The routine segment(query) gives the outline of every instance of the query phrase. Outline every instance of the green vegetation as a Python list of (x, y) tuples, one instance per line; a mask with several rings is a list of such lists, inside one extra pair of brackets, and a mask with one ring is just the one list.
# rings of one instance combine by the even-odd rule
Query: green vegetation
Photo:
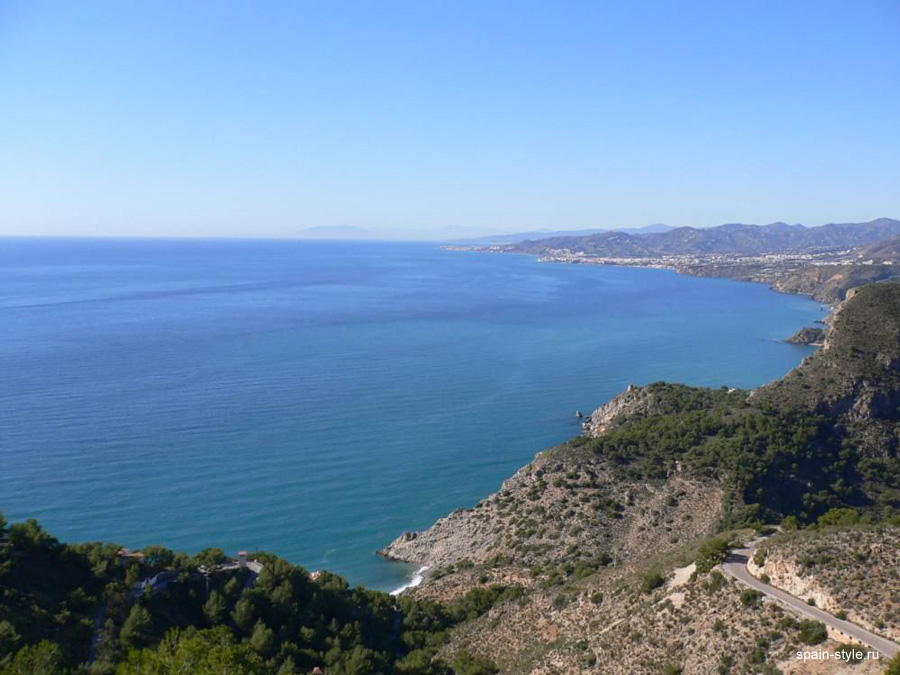
[(655, 589), (661, 586), (665, 583), (665, 577), (658, 571), (652, 570), (647, 572), (642, 579), (640, 586), (640, 590), (645, 593), (649, 593)]
[(758, 591), (750, 589), (744, 589), (740, 595), (740, 602), (745, 606), (749, 608), (756, 608), (760, 606), (762, 600), (763, 594)]
[(884, 675), (900, 675), (900, 654), (897, 654), (888, 662), (886, 670), (884, 671)]
[[(522, 587), (480, 586), (446, 606), (348, 586), (342, 578), (324, 571), (315, 581), (303, 570), (267, 553), (255, 556), (264, 567), (255, 581), (247, 569), (218, 570), (213, 567), (226, 559), (220, 550), (208, 550), (190, 558), (159, 547), (147, 547), (144, 561), (126, 564), (114, 544), (67, 545), (53, 538), (34, 521), (9, 526), (0, 520), (0, 599), (0, 675), (89, 672), (95, 675), (144, 675), (179, 672), (248, 674), (308, 672), (320, 665), (330, 674), (346, 675), (379, 672), (434, 675), (449, 674), (449, 667), (434, 657), (450, 627), (484, 614), (497, 604), (519, 598)], [(497, 669), (486, 659), (465, 654), (456, 656), (461, 673), (495, 673)], [(136, 594), (133, 585), (163, 571), (169, 583)]]
[(727, 489), (727, 505), (721, 528), (782, 522), (786, 530), (800, 526), (847, 526), (859, 521), (886, 521), (897, 516), (900, 506), (900, 457), (896, 451), (900, 421), (900, 283), (880, 283), (861, 288), (836, 317), (827, 350), (821, 350), (781, 380), (753, 393), (724, 389), (712, 390), (656, 382), (641, 389), (643, 405), (641, 415), (624, 415), (600, 437), (575, 439), (556, 451), (563, 455), (590, 461), (601, 460), (626, 480), (661, 480), (678, 470), (717, 481)]
[(460, 650), (453, 659), (453, 671), (455, 675), (493, 675), (500, 672), (494, 663), (489, 659), (472, 654), (465, 650)]
[(694, 474), (722, 479), (734, 497), (728, 524), (733, 526), (764, 521), (779, 521), (786, 516), (793, 515), (808, 523), (832, 508), (861, 501), (853, 479), (857, 458), (852, 446), (845, 444), (828, 419), (820, 415), (799, 411), (762, 410), (746, 404), (746, 392), (705, 391), (703, 397), (676, 386), (653, 384), (660, 400), (681, 411), (674, 413), (653, 415), (632, 421), (597, 438), (576, 440), (573, 444), (581, 446), (606, 459), (629, 479), (662, 479), (675, 469), (676, 462)]
[(810, 645), (819, 644), (827, 639), (827, 632), (826, 627), (822, 622), (810, 620), (802, 620), (799, 624), (798, 640), (805, 644)]
[(833, 508), (818, 518), (817, 523), (819, 527), (827, 527), (831, 526), (840, 527), (848, 527), (854, 525), (858, 522), (859, 518), (858, 512), (854, 509), (850, 508)]
[(712, 568), (724, 561), (730, 549), (730, 541), (722, 537), (711, 537), (703, 542), (698, 549), (696, 561), (696, 568), (699, 573), (706, 573), (711, 572)]

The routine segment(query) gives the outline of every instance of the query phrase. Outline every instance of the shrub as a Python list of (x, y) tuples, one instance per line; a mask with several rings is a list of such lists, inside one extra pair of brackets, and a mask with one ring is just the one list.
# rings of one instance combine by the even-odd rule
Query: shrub
[(715, 570), (710, 573), (706, 589), (709, 594), (712, 594), (720, 590), (725, 583), (724, 575)]
[(488, 658), (472, 654), (463, 648), (455, 654), (452, 665), (453, 671), (455, 675), (494, 675), (500, 672), (496, 665)]
[(859, 514), (855, 509), (849, 508), (833, 508), (818, 518), (817, 523), (819, 527), (837, 526), (838, 527), (848, 527), (856, 524), (859, 519)]
[(827, 631), (825, 626), (822, 622), (811, 620), (804, 620), (799, 623), (800, 629), (797, 637), (803, 643), (809, 645), (814, 645), (825, 641), (827, 637)]
[(697, 572), (706, 573), (712, 570), (712, 568), (724, 561), (729, 551), (730, 543), (727, 539), (720, 537), (711, 537), (706, 540), (699, 546), (696, 561)]
[(589, 564), (584, 562), (580, 562), (576, 563), (574, 570), (574, 575), (576, 579), (580, 579), (591, 575), (596, 572), (596, 568)]
[(886, 670), (884, 671), (884, 675), (900, 675), (900, 652), (888, 662)]
[(793, 515), (789, 515), (782, 520), (781, 527), (785, 530), (795, 530), (799, 529), (799, 521), (797, 517)]
[(767, 557), (768, 553), (767, 548), (762, 547), (755, 550), (753, 557), (753, 562), (755, 566), (761, 567), (763, 566)]
[(746, 589), (741, 592), (740, 601), (744, 606), (751, 608), (755, 608), (759, 606), (763, 594), (753, 589)]
[(665, 578), (659, 571), (651, 570), (644, 575), (640, 586), (640, 590), (645, 593), (649, 593), (661, 586), (665, 583)]

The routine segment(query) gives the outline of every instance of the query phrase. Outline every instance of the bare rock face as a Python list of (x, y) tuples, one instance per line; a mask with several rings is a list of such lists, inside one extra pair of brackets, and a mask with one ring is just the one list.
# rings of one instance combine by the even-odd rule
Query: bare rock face
[(626, 390), (595, 410), (581, 426), (586, 436), (595, 437), (604, 433), (614, 426), (632, 418), (644, 416), (652, 410), (655, 400), (654, 394), (645, 387), (636, 387), (630, 384)]

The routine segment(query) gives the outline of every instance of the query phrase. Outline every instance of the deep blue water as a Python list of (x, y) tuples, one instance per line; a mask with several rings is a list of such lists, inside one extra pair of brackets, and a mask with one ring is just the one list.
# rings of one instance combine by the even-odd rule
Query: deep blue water
[(473, 505), (540, 450), (578, 433), (575, 409), (592, 410), (628, 385), (664, 379), (702, 385), (751, 387), (785, 374), (811, 351), (777, 341), (822, 316), (822, 306), (802, 297), (776, 294), (761, 285), (682, 276), (659, 270), (539, 264), (529, 257), (445, 252), (432, 245), (247, 241), (83, 240), (0, 239), (0, 507), (11, 521), (37, 517), (52, 533), (67, 540), (108, 539), (133, 547), (154, 543), (189, 552), (208, 546), (270, 550), (311, 569), (327, 567), (357, 582), (388, 590), (402, 583), (410, 569), (378, 559), (373, 552), (404, 530), (424, 527), (454, 508)]

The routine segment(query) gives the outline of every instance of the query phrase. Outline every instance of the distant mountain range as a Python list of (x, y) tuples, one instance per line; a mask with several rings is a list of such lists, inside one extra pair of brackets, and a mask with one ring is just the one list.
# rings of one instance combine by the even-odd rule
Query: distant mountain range
[(656, 233), (661, 233), (676, 229), (675, 227), (663, 224), (653, 224), (648, 226), (633, 228), (565, 230), (555, 231), (534, 231), (483, 236), (454, 241), (453, 244), (478, 245), (495, 245), (512, 244), (524, 241), (563, 237), (582, 237), (611, 232), (620, 232), (636, 236), (641, 236)]
[(505, 248), (510, 251), (541, 254), (553, 249), (604, 257), (647, 257), (667, 255), (694, 255), (727, 254), (758, 255), (769, 253), (828, 252), (845, 250), (874, 243), (900, 234), (900, 221), (887, 218), (880, 218), (866, 223), (841, 223), (814, 227), (778, 222), (767, 225), (727, 224), (704, 229), (688, 227), (671, 228), (664, 231), (637, 234), (624, 231), (608, 231), (579, 236), (565, 235), (515, 242)]

